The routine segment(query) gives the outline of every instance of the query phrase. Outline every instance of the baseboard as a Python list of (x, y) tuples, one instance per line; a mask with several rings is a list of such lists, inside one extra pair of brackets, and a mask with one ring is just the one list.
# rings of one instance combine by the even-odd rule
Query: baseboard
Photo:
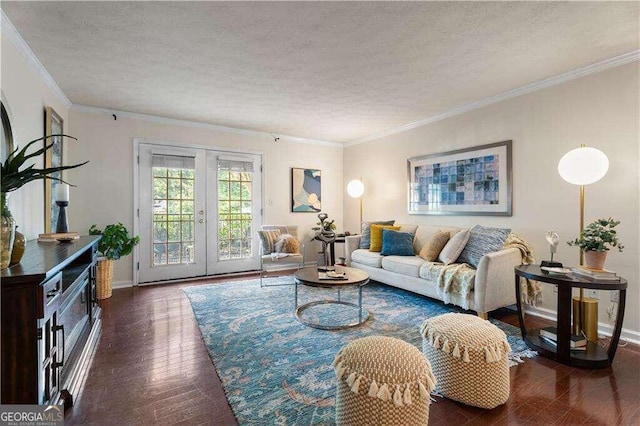
[[(526, 307), (524, 312), (528, 315), (531, 315), (553, 321), (557, 321), (557, 312), (546, 308), (538, 307)], [(640, 346), (640, 332), (635, 331), (624, 328), (622, 328), (621, 333), (620, 340), (635, 344)], [(606, 323), (598, 322), (598, 335), (610, 337), (613, 333), (613, 325)]]
[(119, 282), (114, 282), (112, 283), (112, 287), (113, 289), (117, 289), (124, 288), (133, 287), (133, 281), (117, 281)]
[[(259, 274), (259, 269), (252, 271), (244, 271), (237, 273), (232, 273), (217, 275), (204, 276), (162, 281), (156, 281), (148, 283), (139, 283), (140, 286), (163, 284), (209, 279), (213, 277), (221, 277), (226, 276), (231, 277), (241, 275), (245, 275), (253, 273)], [(270, 263), (269, 266), (269, 272), (287, 271), (288, 270), (295, 271), (296, 267), (291, 263), (284, 263), (281, 265), (277, 265)], [(115, 289), (128, 288), (134, 286), (133, 281), (121, 281), (112, 283), (112, 288)], [(313, 267), (317, 266), (317, 262), (305, 262), (304, 267)]]

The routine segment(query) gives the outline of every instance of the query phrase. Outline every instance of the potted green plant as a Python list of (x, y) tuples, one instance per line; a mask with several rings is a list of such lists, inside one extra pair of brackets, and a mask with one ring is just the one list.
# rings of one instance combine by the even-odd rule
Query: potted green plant
[(621, 222), (610, 218), (607, 219), (601, 218), (587, 225), (581, 232), (579, 237), (566, 243), (570, 246), (578, 246), (584, 253), (587, 267), (594, 269), (602, 269), (604, 265), (608, 251), (612, 248), (616, 247), (620, 253), (625, 248), (619, 241), (615, 227)]
[[(7, 200), (10, 193), (19, 189), (29, 182), (37, 180), (50, 179), (69, 184), (61, 179), (50, 175), (57, 172), (80, 167), (88, 162), (67, 166), (44, 168), (36, 168), (34, 164), (24, 167), (25, 163), (32, 161), (53, 147), (53, 143), (47, 144), (46, 139), (57, 137), (65, 137), (76, 140), (76, 138), (65, 134), (55, 134), (30, 141), (23, 149), (17, 148), (9, 154), (1, 166), (0, 195), (1, 239), (1, 269), (5, 269), (10, 263), (15, 235), (15, 222), (7, 205)], [(30, 153), (26, 153), (35, 143), (44, 140), (45, 146)]]
[(139, 236), (131, 237), (126, 227), (121, 223), (107, 225), (103, 230), (98, 229), (95, 224), (90, 227), (89, 231), (89, 235), (101, 235), (102, 237), (98, 244), (98, 252), (102, 256), (98, 258), (97, 289), (97, 299), (105, 299), (111, 297), (112, 293), (113, 267), (113, 262), (123, 256), (127, 256), (132, 252), (134, 247), (139, 243)]

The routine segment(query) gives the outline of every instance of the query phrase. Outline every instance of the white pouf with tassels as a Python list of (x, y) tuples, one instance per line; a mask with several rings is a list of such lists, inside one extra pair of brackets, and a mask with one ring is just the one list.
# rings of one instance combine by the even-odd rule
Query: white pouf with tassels
[(423, 351), (433, 367), (433, 372), (437, 380), (436, 391), (449, 398), (476, 407), (491, 409), (503, 404), (508, 400), (510, 392), (510, 379), (508, 361), (509, 345), (504, 332), (490, 322), (473, 315), (450, 313), (427, 319), (422, 323), (421, 332), (423, 339)]
[(429, 362), (417, 347), (396, 338), (377, 336), (372, 336), (355, 340), (343, 347), (337, 354), (333, 363), (337, 378), (336, 413), (336, 424), (359, 426), (382, 425), (427, 425), (429, 416), (430, 392), (435, 388), (435, 380)]

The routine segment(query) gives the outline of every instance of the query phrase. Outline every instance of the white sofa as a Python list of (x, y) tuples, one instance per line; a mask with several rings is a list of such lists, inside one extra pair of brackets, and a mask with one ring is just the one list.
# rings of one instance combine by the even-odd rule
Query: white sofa
[[(447, 293), (446, 298), (447, 302), (477, 312), (479, 316), (486, 319), (489, 311), (515, 304), (515, 288), (514, 267), (522, 263), (521, 251), (516, 248), (510, 248), (483, 255), (478, 265), (472, 289), (466, 297), (453, 293)], [(360, 235), (345, 237), (345, 254), (347, 265), (366, 271), (373, 280), (440, 300), (445, 300), (442, 290), (424, 271), (425, 260), (417, 255), (411, 256), (383, 256), (379, 253), (360, 248)], [(412, 233), (414, 253), (418, 253), (430, 237), (440, 230), (454, 234), (463, 228), (428, 225), (401, 225), (400, 231)]]

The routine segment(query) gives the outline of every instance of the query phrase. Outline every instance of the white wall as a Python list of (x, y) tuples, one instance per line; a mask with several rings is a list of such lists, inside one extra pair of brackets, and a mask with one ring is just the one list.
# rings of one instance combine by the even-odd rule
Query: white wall
[[(274, 138), (267, 133), (222, 131), (210, 126), (192, 126), (168, 120), (149, 120), (126, 114), (120, 114), (115, 121), (111, 114), (91, 111), (73, 107), (70, 112), (70, 133), (78, 138), (78, 142), (68, 156), (70, 162), (91, 161), (87, 166), (69, 171), (69, 181), (78, 187), (71, 188), (69, 216), (71, 227), (85, 233), (94, 222), (100, 227), (110, 223), (122, 222), (129, 230), (133, 230), (133, 138), (140, 138), (173, 142), (177, 144), (192, 144), (211, 147), (234, 147), (262, 152), (264, 156), (264, 224), (285, 224), (298, 225), (300, 234), (306, 241), (307, 260), (314, 260), (318, 249), (317, 244), (308, 243), (312, 236), (311, 229), (318, 220), (315, 213), (290, 213), (290, 167), (322, 169), (322, 209), (342, 228), (343, 197), (342, 146), (335, 144), (300, 143), (281, 137), (279, 142), (274, 142)], [(132, 256), (116, 261), (114, 282), (130, 282), (132, 278)]]
[[(64, 102), (58, 98), (44, 80), (15, 48), (6, 35), (1, 35), (1, 42), (0, 71), (1, 89), (12, 117), (12, 126), (15, 138), (14, 143), (22, 148), (30, 141), (44, 136), (44, 108), (50, 106), (59, 114), (67, 126), (68, 108)], [(40, 180), (28, 184), (11, 194), (9, 200), (9, 207), (21, 232), (30, 240), (44, 232), (44, 182)], [(38, 167), (43, 167), (43, 157), (36, 162)], [(36, 148), (43, 147), (40, 142)], [(68, 144), (65, 140), (65, 152)]]
[[(552, 228), (560, 234), (561, 240), (556, 259), (568, 266), (578, 264), (579, 251), (563, 243), (577, 236), (579, 229), (579, 188), (563, 181), (557, 172), (557, 163), (563, 154), (583, 143), (600, 149), (608, 155), (610, 162), (609, 172), (602, 180), (586, 188), (585, 222), (611, 216), (620, 221), (619, 236), (626, 247), (623, 253), (611, 251), (605, 267), (617, 271), (629, 281), (624, 327), (637, 333), (640, 329), (640, 255), (639, 116), (639, 66), (637, 62), (505, 101), (425, 126), (365, 143), (346, 147), (344, 157), (345, 181), (362, 176), (366, 185), (364, 200), (364, 220), (393, 219), (400, 223), (431, 224), (471, 226), (478, 224), (510, 228), (533, 244), (537, 261), (549, 258), (544, 233)], [(495, 142), (513, 139), (513, 217), (451, 216), (421, 216), (407, 214), (407, 158)], [(348, 227), (355, 228), (358, 220), (358, 202), (345, 196), (345, 220)], [(601, 322), (607, 322), (606, 308), (611, 305), (605, 292), (601, 297), (599, 317)], [(543, 307), (555, 310), (554, 295), (547, 286)]]

